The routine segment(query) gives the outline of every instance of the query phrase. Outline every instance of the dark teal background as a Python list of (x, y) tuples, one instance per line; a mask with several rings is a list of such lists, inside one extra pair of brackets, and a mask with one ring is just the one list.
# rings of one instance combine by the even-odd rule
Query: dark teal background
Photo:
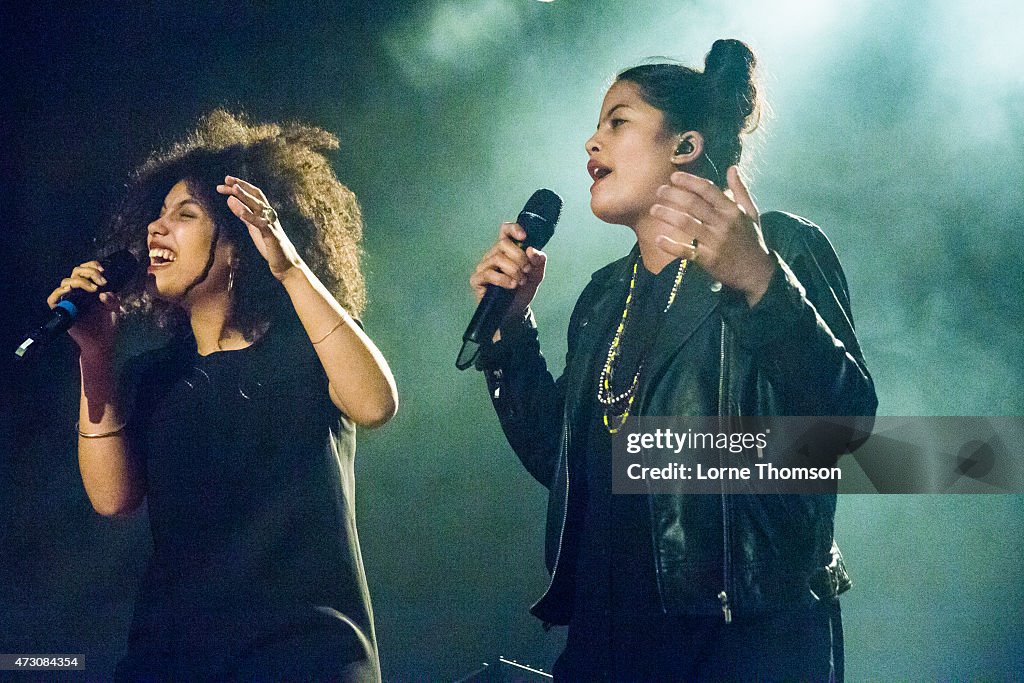
[[(120, 195), (126, 176), (152, 149), (177, 138), (215, 105), (244, 110), (260, 121), (299, 118), (327, 127), (343, 140), (335, 168), (364, 204), (370, 305), (364, 323), (393, 366), (403, 399), (398, 417), (379, 432), (360, 434), (357, 506), (386, 679), (451, 680), (500, 654), (549, 668), (565, 636), (544, 632), (525, 610), (547, 585), (542, 556), (545, 493), (521, 468), (500, 434), (480, 376), (453, 370), (459, 337), (474, 307), (466, 279), (503, 220), (513, 218), (533, 189), (551, 187), (566, 199), (561, 223), (549, 247), (549, 273), (535, 305), (546, 355), (560, 370), (570, 307), (594, 270), (629, 250), (631, 232), (599, 223), (589, 212), (583, 143), (594, 127), (604, 89), (614, 72), (652, 55), (669, 55), (699, 65), (714, 38), (734, 35), (750, 42), (761, 61), (772, 114), (748, 146), (746, 173), (760, 208), (793, 211), (819, 223), (835, 244), (849, 279), (859, 335), (877, 384), (882, 413), (892, 415), (1021, 415), (1022, 232), (1024, 49), (1017, 35), (1023, 14), (1011, 0), (967, 4), (946, 0), (900, 3), (863, 0), (848, 3), (656, 2), (494, 0), (302, 2), (3, 4), (0, 14), (3, 83), (0, 140), (0, 283), (3, 392), (0, 416), (0, 651), (84, 652), (92, 675), (105, 677), (119, 654), (148, 545), (145, 517), (113, 522), (91, 513), (76, 471), (73, 431), (77, 384), (74, 351), (66, 341), (29, 366), (15, 369), (6, 356), (63, 273), (90, 255), (89, 241)], [(836, 526), (856, 587), (843, 599), (850, 679), (1007, 679), (1022, 674), (1024, 507), (1019, 496), (843, 496)]]

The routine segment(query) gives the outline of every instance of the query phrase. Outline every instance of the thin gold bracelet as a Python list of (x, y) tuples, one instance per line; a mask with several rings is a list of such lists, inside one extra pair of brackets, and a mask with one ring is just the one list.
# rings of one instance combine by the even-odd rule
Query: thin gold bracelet
[(86, 433), (81, 431), (80, 427), (80, 423), (76, 423), (76, 429), (80, 437), (85, 438), (102, 438), (112, 436), (120, 433), (124, 431), (126, 427), (126, 423), (113, 430), (101, 433)]
[(343, 317), (332, 329), (317, 341), (311, 341), (314, 346), (319, 344), (334, 333), (338, 329), (346, 322)]

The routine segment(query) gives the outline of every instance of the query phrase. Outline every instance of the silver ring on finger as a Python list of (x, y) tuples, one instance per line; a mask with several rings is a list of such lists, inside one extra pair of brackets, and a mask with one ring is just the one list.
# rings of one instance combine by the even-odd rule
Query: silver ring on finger
[(693, 255), (690, 260), (696, 261), (698, 256), (698, 252), (699, 242), (695, 236), (691, 241), (690, 246), (693, 251)]
[(277, 212), (272, 206), (267, 205), (262, 208), (260, 214), (261, 218), (266, 221), (268, 225), (272, 225), (276, 223), (278, 219)]

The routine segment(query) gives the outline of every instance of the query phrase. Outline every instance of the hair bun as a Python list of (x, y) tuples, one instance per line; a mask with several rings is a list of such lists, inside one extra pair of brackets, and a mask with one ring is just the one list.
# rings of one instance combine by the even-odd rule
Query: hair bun
[(710, 91), (719, 94), (718, 101), (732, 109), (732, 104), (736, 103), (733, 112), (724, 111), (720, 112), (724, 117), (731, 113), (739, 119), (741, 130), (752, 130), (756, 125), (756, 121), (751, 127), (747, 120), (758, 110), (758, 100), (754, 74), (756, 59), (748, 45), (736, 39), (719, 39), (714, 42), (705, 59), (704, 75)]
[(705, 65), (704, 74), (715, 81), (727, 87), (733, 87), (739, 90), (749, 87), (753, 80), (753, 71), (756, 65), (756, 58), (748, 46), (741, 41), (733, 39), (720, 39), (715, 41), (705, 59)]

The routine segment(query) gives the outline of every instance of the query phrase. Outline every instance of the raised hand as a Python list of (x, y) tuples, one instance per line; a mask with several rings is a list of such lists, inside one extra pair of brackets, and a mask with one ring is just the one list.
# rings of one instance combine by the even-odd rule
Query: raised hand
[(280, 281), (294, 267), (301, 265), (302, 259), (286, 234), (278, 219), (277, 214), (261, 189), (246, 181), (232, 176), (226, 176), (224, 184), (216, 186), (218, 193), (228, 196), (227, 202), (230, 210), (246, 224), (253, 242), (261, 254), (267, 261), (273, 275)]
[(674, 257), (686, 258), (698, 264), (723, 285), (742, 291), (746, 296), (748, 305), (753, 306), (764, 295), (776, 266), (766, 246), (760, 229), (757, 209), (736, 167), (728, 168), (727, 179), (732, 198), (708, 180), (685, 172), (672, 173), (669, 184), (661, 186), (657, 192), (658, 202), (651, 207), (650, 214), (665, 226), (665, 232), (656, 239), (657, 246)]

